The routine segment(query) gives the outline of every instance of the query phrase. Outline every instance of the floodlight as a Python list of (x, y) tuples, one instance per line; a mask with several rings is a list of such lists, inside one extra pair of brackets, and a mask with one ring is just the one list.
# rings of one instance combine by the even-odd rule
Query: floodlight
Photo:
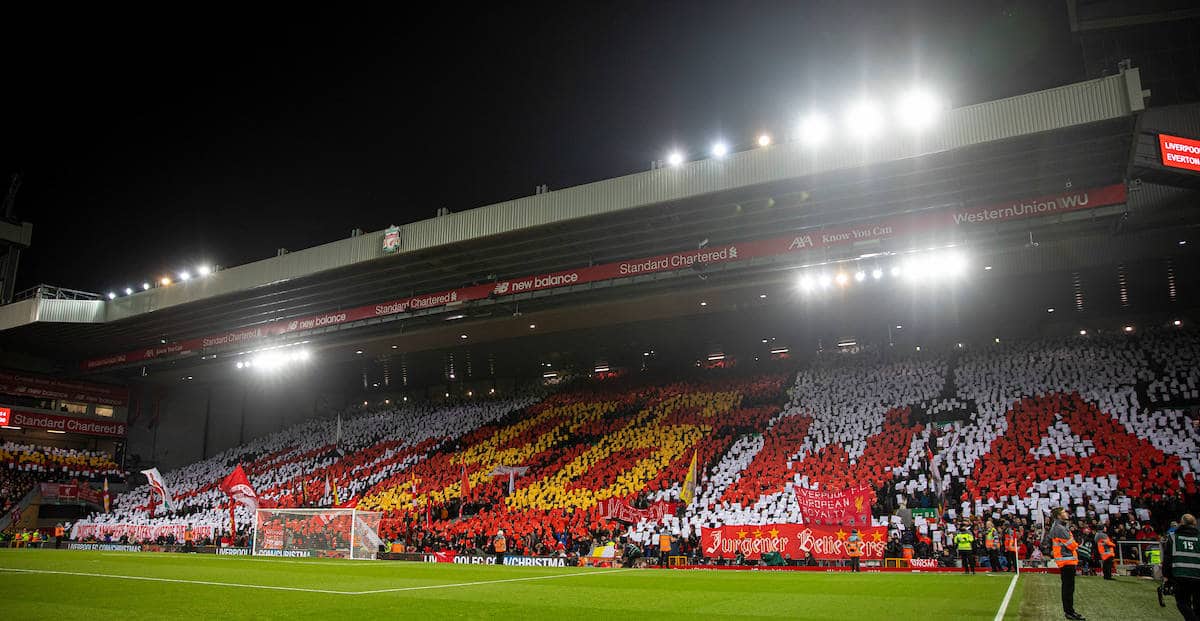
[(184, 271), (179, 274), (180, 281), (186, 281), (190, 279), (191, 275), (188, 271)]
[(830, 276), (824, 274), (819, 277), (819, 283), (822, 288), (827, 288), (831, 286), (832, 280)]
[(160, 285), (166, 286), (170, 285), (172, 281), (169, 277), (162, 277), (160, 281)]
[(839, 286), (843, 286), (847, 284), (849, 277), (846, 273), (840, 272), (836, 275), (835, 280)]
[(1173, 325), (1176, 327), (1181, 327), (1182, 325), (1182, 321), (1178, 319), (1177, 319), (1173, 321)]
[(810, 276), (806, 275), (801, 277), (798, 281), (799, 286), (803, 291), (807, 292), (811, 291), (814, 287), (814, 281)]
[(823, 115), (813, 113), (801, 120), (798, 129), (798, 138), (807, 145), (814, 146), (822, 144), (826, 139), (830, 133), (828, 121)]
[(684, 157), (682, 153), (678, 151), (672, 151), (667, 157), (667, 161), (669, 165), (673, 167), (677, 167), (681, 165), (684, 161)]
[(878, 280), (882, 278), (883, 274), (883, 270), (877, 268), (872, 271), (872, 277), (876, 280)]
[(757, 139), (757, 143), (760, 147), (764, 147), (769, 146), (772, 142), (771, 137), (767, 134), (760, 134)]
[(133, 289), (129, 287), (126, 287), (125, 290), (124, 289), (126, 295), (130, 295), (133, 293)]
[(944, 103), (938, 97), (927, 91), (915, 89), (902, 95), (899, 100), (896, 112), (901, 125), (912, 131), (918, 131), (928, 128), (937, 122), (944, 108)]
[(712, 145), (711, 152), (712, 156), (719, 158), (725, 157), (729, 151), (728, 145), (722, 141), (718, 141)]
[(112, 300), (116, 298), (117, 297), (115, 292), (109, 292), (107, 295), (108, 299)]
[(146, 282), (145, 281), (142, 285), (142, 289), (145, 290), (149, 290), (151, 287), (150, 283)]
[(863, 271), (857, 271), (854, 276), (854, 277), (857, 282), (861, 282), (865, 280), (867, 274)]
[(872, 102), (864, 100), (853, 103), (848, 107), (846, 117), (847, 128), (851, 134), (861, 139), (868, 139), (873, 137), (880, 129), (883, 123), (883, 119), (877, 106)]
[(206, 265), (201, 265), (197, 270), (199, 276), (202, 277), (208, 276), (212, 271), (210, 266)]

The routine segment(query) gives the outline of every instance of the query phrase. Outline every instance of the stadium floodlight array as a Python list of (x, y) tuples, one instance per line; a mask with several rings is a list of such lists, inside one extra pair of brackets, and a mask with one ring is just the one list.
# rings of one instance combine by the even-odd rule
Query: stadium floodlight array
[(274, 371), (295, 364), (309, 361), (312, 356), (308, 349), (298, 349), (287, 351), (283, 348), (275, 348), (253, 353), (248, 359), (234, 363), (237, 369), (258, 369), (266, 371)]
[(962, 278), (967, 274), (969, 262), (963, 253), (955, 249), (949, 249), (938, 252), (914, 254), (899, 260), (886, 271), (878, 265), (868, 270), (861, 267), (850, 269), (836, 268), (832, 272), (819, 269), (810, 269), (801, 274), (796, 281), (797, 287), (802, 293), (811, 293), (834, 288), (845, 288), (855, 284), (860, 284), (870, 281), (881, 281), (888, 273), (892, 278), (904, 280), (915, 285), (926, 285), (947, 282)]
[[(207, 264), (203, 264), (196, 268), (196, 273), (201, 278), (209, 276), (216, 271), (216, 268)], [(164, 287), (170, 286), (174, 281), (170, 276), (163, 276), (155, 281), (159, 286)], [(193, 274), (187, 270), (182, 270), (177, 275), (177, 279), (182, 282), (190, 280)], [(135, 289), (131, 286), (127, 286), (123, 288), (125, 296), (134, 295)], [(141, 286), (141, 291), (147, 291), (151, 289), (152, 285), (150, 281), (144, 281)], [(110, 291), (107, 295), (108, 300), (114, 300), (119, 295), (114, 291)]]
[[(946, 101), (929, 88), (915, 87), (893, 97), (890, 105), (884, 105), (869, 97), (863, 97), (845, 104), (840, 109), (844, 111), (839, 127), (844, 134), (861, 142), (872, 140), (889, 127), (896, 127), (905, 133), (913, 134), (929, 130), (936, 125), (947, 108)], [(832, 135), (835, 128), (828, 116), (819, 111), (812, 111), (801, 117), (792, 135), (786, 137), (808, 147), (819, 147)], [(723, 159), (734, 149), (725, 141), (719, 141), (710, 146), (709, 156), (715, 159)], [(685, 152), (674, 148), (664, 159), (671, 167), (680, 167), (686, 160)], [(754, 145), (761, 148), (770, 146), (773, 142), (769, 134), (763, 133), (754, 141)]]
[(312, 557), (352, 559), (374, 559), (384, 543), (378, 532), (383, 513), (348, 508), (262, 508), (256, 511), (252, 544), (252, 554), (258, 556)]

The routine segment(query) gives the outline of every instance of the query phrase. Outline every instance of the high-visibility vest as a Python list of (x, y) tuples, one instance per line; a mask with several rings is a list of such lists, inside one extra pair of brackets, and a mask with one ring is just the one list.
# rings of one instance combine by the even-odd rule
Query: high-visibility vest
[(1115, 555), (1115, 547), (1110, 538), (1102, 538), (1097, 540), (1097, 550), (1102, 560), (1107, 560), (1113, 558)]
[(974, 539), (973, 535), (964, 532), (954, 536), (958, 551), (968, 551), (972, 550)]
[(501, 536), (497, 536), (495, 540), (495, 549), (497, 553), (502, 553), (506, 551), (506, 541), (505, 537)]
[(64, 533), (64, 528), (60, 526), (59, 527), (55, 527), (54, 533), (56, 538), (60, 538), (63, 537)]
[(990, 550), (997, 549), (998, 547), (997, 534), (995, 529), (989, 529), (985, 535), (985, 547)]
[(1074, 551), (1079, 547), (1072, 534), (1068, 539), (1064, 539), (1056, 537), (1052, 539), (1052, 552), (1055, 563), (1060, 568), (1067, 566), (1074, 566), (1078, 564), (1078, 559)]
[(1004, 537), (1004, 544), (1006, 552), (1017, 552), (1018, 546), (1017, 538), (1014, 534), (1009, 534)]
[(1166, 544), (1171, 546), (1172, 557), (1171, 568), (1172, 578), (1183, 578), (1192, 581), (1200, 580), (1200, 538), (1192, 535), (1182, 535), (1177, 532), (1169, 535)]
[(659, 540), (659, 547), (661, 552), (669, 552), (671, 548), (671, 535), (660, 535)]
[(846, 542), (846, 548), (848, 556), (853, 557), (861, 557), (861, 551), (860, 542), (856, 540), (851, 540)]

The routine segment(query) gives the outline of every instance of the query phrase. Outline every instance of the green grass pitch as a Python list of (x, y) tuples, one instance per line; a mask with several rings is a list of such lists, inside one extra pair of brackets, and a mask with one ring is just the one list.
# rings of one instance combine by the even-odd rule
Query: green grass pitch
[[(644, 570), (533, 568), (387, 562), (228, 557), (197, 555), (0, 549), (0, 619), (264, 619), (489, 618), (608, 619), (641, 616), (658, 619), (778, 618), (847, 620), (852, 619), (994, 619), (1009, 584), (1009, 576), (937, 574)], [(1158, 608), (1152, 582), (1130, 578), (1106, 583), (1096, 578), (1080, 578), (1076, 606), (1091, 619), (1178, 619), (1172, 600), (1166, 609)], [(1057, 576), (1022, 575), (1005, 619), (1060, 619)]]

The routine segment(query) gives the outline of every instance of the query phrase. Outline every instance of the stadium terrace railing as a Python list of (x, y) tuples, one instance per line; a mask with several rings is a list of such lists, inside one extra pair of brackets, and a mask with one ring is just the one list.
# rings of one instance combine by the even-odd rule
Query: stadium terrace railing
[(42, 284), (22, 291), (14, 295), (13, 301), (18, 301), (28, 299), (76, 300), (100, 300), (104, 297), (100, 294)]

